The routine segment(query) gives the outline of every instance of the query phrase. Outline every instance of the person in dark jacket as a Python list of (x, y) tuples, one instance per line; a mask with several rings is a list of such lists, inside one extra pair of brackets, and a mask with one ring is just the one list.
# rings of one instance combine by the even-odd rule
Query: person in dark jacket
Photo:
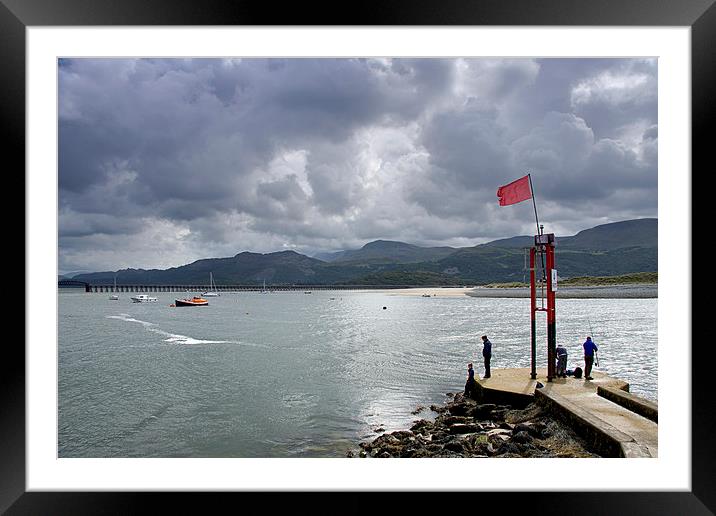
[(556, 347), (556, 355), (557, 361), (556, 376), (566, 378), (566, 370), (568, 354), (566, 349), (560, 343)]
[(475, 397), (476, 381), (475, 383), (473, 364), (468, 362), (468, 375), (465, 387), (464, 395), (474, 399)]
[(483, 342), (483, 348), (482, 352), (484, 360), (485, 372), (483, 378), (490, 378), (491, 374), (490, 373), (490, 362), (492, 353), (491, 351), (492, 345), (487, 336), (483, 334), (482, 338)]
[(590, 336), (587, 336), (585, 341), (583, 345), (584, 350), (585, 366), (584, 372), (586, 380), (591, 380), (593, 379), (590, 374), (594, 360), (594, 353), (599, 350), (596, 345), (592, 340)]

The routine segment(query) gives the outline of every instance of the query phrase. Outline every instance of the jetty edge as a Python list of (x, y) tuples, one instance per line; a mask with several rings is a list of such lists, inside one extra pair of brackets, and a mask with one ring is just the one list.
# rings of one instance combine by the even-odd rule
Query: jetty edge
[(494, 369), (490, 379), (478, 379), (474, 400), (461, 393), (447, 393), (449, 400), (442, 406), (431, 405), (430, 410), (438, 414), (434, 421), (424, 419), (415, 421), (410, 429), (383, 434), (370, 441), (359, 443), (358, 449), (347, 450), (346, 457), (418, 457), (539, 458), (571, 457), (654, 458), (658, 456), (658, 404), (629, 393), (628, 383), (595, 370), (591, 381), (569, 377), (546, 382), (546, 370), (539, 370), (537, 379), (531, 379), (529, 368)]

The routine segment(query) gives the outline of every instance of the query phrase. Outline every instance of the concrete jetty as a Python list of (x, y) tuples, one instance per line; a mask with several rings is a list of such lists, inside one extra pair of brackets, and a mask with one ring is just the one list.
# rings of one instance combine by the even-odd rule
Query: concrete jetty
[(658, 456), (658, 408), (656, 404), (628, 393), (628, 383), (598, 371), (592, 371), (593, 380), (577, 379), (573, 377), (557, 378), (548, 383), (546, 369), (537, 369), (537, 379), (531, 379), (529, 368), (512, 368), (508, 369), (493, 369), (490, 379), (478, 379), (478, 397), (485, 402), (508, 404), (521, 408), (532, 402), (536, 402), (544, 406), (581, 436), (591, 448), (601, 455), (607, 457), (646, 458)]

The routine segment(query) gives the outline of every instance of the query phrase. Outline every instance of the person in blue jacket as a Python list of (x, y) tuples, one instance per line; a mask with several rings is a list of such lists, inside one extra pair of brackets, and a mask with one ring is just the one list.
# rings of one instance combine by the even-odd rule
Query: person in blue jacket
[(490, 373), (491, 349), (492, 345), (487, 336), (483, 334), (482, 338), (483, 342), (483, 348), (482, 352), (484, 360), (485, 373), (483, 378), (490, 378), (491, 374)]
[(594, 360), (594, 354), (598, 349), (596, 345), (592, 340), (590, 336), (587, 336), (585, 341), (583, 345), (584, 349), (585, 368), (584, 372), (586, 380), (591, 380), (593, 379), (590, 374)]

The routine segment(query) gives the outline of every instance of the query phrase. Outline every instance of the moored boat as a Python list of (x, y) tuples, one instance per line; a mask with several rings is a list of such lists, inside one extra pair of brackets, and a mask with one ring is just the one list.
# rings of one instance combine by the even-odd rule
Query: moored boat
[(198, 296), (191, 297), (193, 298), (177, 299), (175, 301), (175, 307), (184, 306), (208, 306), (208, 300)]
[(220, 296), (219, 291), (218, 293), (216, 285), (214, 282), (213, 277), (213, 273), (210, 272), (210, 282), (209, 289), (201, 294), (204, 297), (216, 297)]
[(158, 301), (156, 297), (152, 297), (145, 294), (141, 294), (136, 296), (131, 297), (132, 301), (136, 303), (154, 302)]

